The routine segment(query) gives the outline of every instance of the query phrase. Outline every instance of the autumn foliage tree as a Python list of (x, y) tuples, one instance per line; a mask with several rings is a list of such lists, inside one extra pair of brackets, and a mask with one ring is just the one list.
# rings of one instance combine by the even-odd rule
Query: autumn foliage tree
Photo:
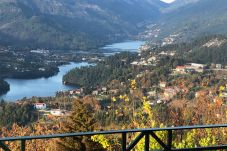
[[(62, 129), (61, 128), (61, 133), (68, 133), (85, 132), (94, 131), (95, 129), (96, 122), (93, 117), (92, 112), (88, 110), (86, 106), (84, 105), (82, 101), (76, 99), (73, 105), (72, 113), (68, 120), (65, 123)], [(70, 151), (99, 151), (103, 150), (103, 149), (100, 144), (93, 141), (92, 140), (90, 136), (80, 136), (82, 137), (65, 138), (61, 139), (58, 143), (58, 150)]]

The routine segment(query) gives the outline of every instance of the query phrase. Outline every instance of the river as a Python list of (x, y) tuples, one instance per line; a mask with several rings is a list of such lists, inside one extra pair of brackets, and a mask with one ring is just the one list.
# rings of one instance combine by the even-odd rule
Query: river
[[(77, 67), (88, 66), (89, 64), (85, 62), (80, 62), (82, 63), (71, 63), (67, 65), (60, 66), (59, 69), (59, 73), (56, 75), (52, 77), (47, 78), (31, 79), (5, 79), (10, 85), (10, 90), (7, 94), (0, 96), (0, 99), (3, 99), (9, 101), (15, 101), (24, 98), (24, 97), (29, 98), (34, 97), (32, 96), (43, 97), (54, 96), (57, 91), (65, 91), (75, 89), (75, 87), (69, 86), (62, 84), (62, 78), (64, 74), (65, 74), (72, 69)], [(106, 50), (106, 53), (103, 53), (107, 56), (109, 56), (122, 51), (127, 51), (136, 52), (137, 50), (144, 42), (140, 41), (127, 41), (120, 43), (116, 43), (103, 47), (102, 49)]]

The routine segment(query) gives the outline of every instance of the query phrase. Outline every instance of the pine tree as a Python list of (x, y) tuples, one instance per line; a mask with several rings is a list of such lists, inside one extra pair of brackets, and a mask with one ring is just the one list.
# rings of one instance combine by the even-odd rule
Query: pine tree
[[(76, 100), (73, 105), (73, 108), (72, 113), (68, 120), (65, 123), (61, 131), (61, 133), (70, 133), (83, 132), (87, 132), (94, 131), (94, 128), (96, 124), (96, 122), (93, 117), (92, 112), (89, 111), (82, 101)], [(79, 137), (67, 138), (61, 139), (58, 143), (58, 147), (59, 151), (61, 150), (68, 151), (100, 151), (104, 150), (99, 143), (92, 141), (91, 137), (89, 136), (83, 136)]]

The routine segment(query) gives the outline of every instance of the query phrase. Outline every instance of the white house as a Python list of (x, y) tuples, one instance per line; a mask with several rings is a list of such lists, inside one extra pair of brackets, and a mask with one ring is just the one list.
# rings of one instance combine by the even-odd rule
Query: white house
[(40, 110), (46, 110), (47, 106), (45, 103), (35, 103), (34, 105), (35, 109)]

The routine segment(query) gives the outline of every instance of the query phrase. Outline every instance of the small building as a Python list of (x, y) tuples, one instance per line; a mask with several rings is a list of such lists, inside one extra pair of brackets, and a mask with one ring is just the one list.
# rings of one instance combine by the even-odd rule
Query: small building
[(197, 71), (195, 69), (187, 68), (185, 70), (186, 73), (195, 73)]
[(176, 52), (177, 51), (163, 51), (159, 53), (159, 55), (168, 56), (175, 56)]
[(151, 91), (147, 92), (147, 94), (149, 97), (153, 97), (157, 95), (157, 92), (155, 91)]
[(109, 90), (109, 94), (115, 94), (119, 93), (119, 89), (111, 89), (113, 90)]
[(177, 66), (174, 72), (176, 74), (185, 74), (186, 72), (185, 71), (186, 67), (184, 66)]
[(34, 105), (35, 109), (40, 110), (46, 110), (47, 108), (47, 107), (46, 103), (35, 103)]
[(166, 100), (170, 100), (171, 99), (175, 96), (177, 95), (177, 93), (181, 90), (179, 88), (175, 87), (167, 87), (169, 88), (165, 88), (164, 93), (164, 97)]
[(102, 91), (104, 92), (107, 92), (107, 87), (102, 87)]
[(92, 95), (98, 95), (99, 93), (99, 91), (98, 90), (94, 90), (93, 92), (92, 90)]
[(80, 89), (78, 89), (74, 91), (75, 94), (80, 95), (81, 95), (83, 91)]
[(145, 75), (142, 73), (135, 76), (138, 78), (141, 78)]
[(222, 65), (220, 64), (216, 64), (216, 69), (222, 69)]
[(162, 88), (165, 88), (167, 84), (166, 82), (160, 82), (159, 86)]
[(157, 103), (157, 104), (161, 104), (163, 101), (162, 100), (158, 100)]
[(54, 116), (65, 116), (67, 112), (64, 110), (58, 109), (54, 109), (50, 111), (50, 114)]
[(187, 64), (185, 68), (190, 72), (197, 72), (201, 73), (204, 72), (204, 71), (207, 66), (204, 64), (190, 63), (188, 64)]
[(40, 68), (37, 70), (41, 71), (45, 71), (47, 69), (43, 68)]
[(151, 57), (146, 61), (151, 62), (156, 62), (156, 60), (157, 60), (155, 56)]
[(139, 62), (137, 61), (135, 61), (130, 64), (132, 65), (138, 65)]
[(73, 95), (74, 93), (74, 91), (72, 90), (68, 92), (71, 94), (69, 95)]
[(211, 63), (210, 67), (211, 69), (215, 69), (216, 68), (216, 64), (215, 63)]
[(207, 66), (204, 64), (192, 63), (188, 64), (192, 67), (203, 69)]

